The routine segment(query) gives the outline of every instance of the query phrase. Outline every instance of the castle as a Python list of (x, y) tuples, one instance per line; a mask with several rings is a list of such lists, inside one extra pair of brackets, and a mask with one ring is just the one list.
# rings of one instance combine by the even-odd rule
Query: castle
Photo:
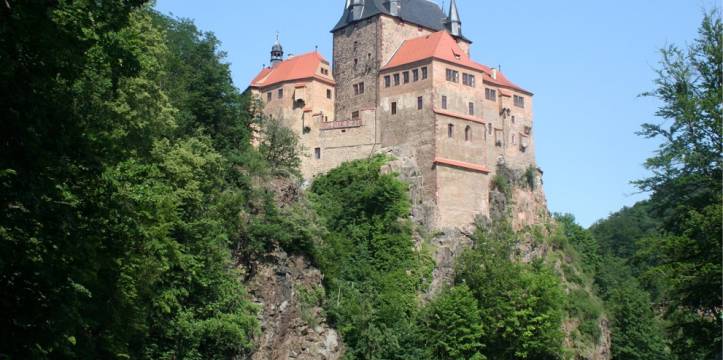
[(297, 133), (305, 152), (302, 162), (302, 174), (308, 179), (350, 160), (364, 158), (384, 148), (407, 146), (413, 150), (421, 171), (423, 196), (435, 203), (435, 225), (447, 227), (469, 225), (477, 214), (488, 215), (490, 211), (490, 189), (498, 164), (503, 163), (510, 168), (521, 170), (536, 168), (533, 135), (532, 93), (513, 83), (500, 71), (475, 62), (470, 57), (471, 41), (462, 34), (462, 23), (456, 1), (452, 0), (446, 15), (440, 6), (428, 0), (347, 0), (340, 20), (333, 28), (333, 61), (332, 65), (316, 51), (286, 58), (278, 38), (271, 51), (271, 65), (263, 69), (251, 82), (249, 90), (263, 101), (264, 113), (278, 119)]

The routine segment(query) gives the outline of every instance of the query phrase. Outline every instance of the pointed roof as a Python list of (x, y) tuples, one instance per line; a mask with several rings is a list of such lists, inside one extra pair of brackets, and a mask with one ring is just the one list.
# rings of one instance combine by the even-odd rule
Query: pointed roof
[(319, 68), (322, 63), (329, 65), (328, 61), (316, 51), (296, 56), (281, 62), (275, 66), (262, 69), (258, 75), (251, 81), (250, 87), (255, 88), (259, 88), (266, 87), (284, 82), (308, 79), (316, 79), (334, 85), (335, 83), (332, 75), (323, 75), (319, 72)]
[(461, 17), (460, 19), (458, 8), (455, 0), (451, 0), (450, 5), (449, 16), (448, 20), (451, 22), (456, 22), (461, 23)]
[(505, 87), (529, 94), (531, 93), (509, 81), (499, 70), (496, 74), (496, 79), (492, 78), (493, 70), (486, 66), (473, 61), (459, 46), (452, 36), (447, 31), (438, 31), (438, 32), (405, 41), (386, 65), (382, 66), (382, 71), (391, 69), (408, 64), (430, 59), (435, 59), (454, 64), (463, 67), (482, 72), (484, 81), (500, 86)]

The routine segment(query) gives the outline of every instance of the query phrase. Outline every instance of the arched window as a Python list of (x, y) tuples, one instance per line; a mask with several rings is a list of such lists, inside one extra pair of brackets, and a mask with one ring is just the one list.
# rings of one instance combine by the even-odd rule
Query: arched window
[(454, 125), (452, 124), (448, 124), (448, 137), (451, 138), (453, 137), (454, 129)]
[(465, 131), (465, 141), (471, 141), (472, 134), (472, 130), (470, 126), (466, 126)]

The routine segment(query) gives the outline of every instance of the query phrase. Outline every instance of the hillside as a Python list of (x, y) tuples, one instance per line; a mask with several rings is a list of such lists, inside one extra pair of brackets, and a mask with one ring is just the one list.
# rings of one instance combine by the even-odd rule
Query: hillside
[[(366, 158), (345, 163), (307, 182), (301, 179), (299, 138), (277, 119), (259, 115), (257, 100), (235, 88), (217, 38), (189, 22), (158, 14), (142, 1), (12, 2), (0, 9), (0, 118), (0, 288), (0, 359), (382, 359), (720, 359), (720, 254), (721, 242), (720, 133), (720, 77), (711, 76), (712, 95), (700, 102), (714, 140), (677, 139), (648, 163), (661, 177), (641, 181), (640, 186), (653, 192), (651, 200), (616, 214), (586, 230), (574, 222), (574, 216), (549, 214), (538, 170), (513, 170), (500, 163), (489, 186), (494, 211), (467, 227), (435, 228), (430, 218), (430, 199), (423, 197), (421, 170), (413, 151), (403, 147), (380, 149)], [(707, 16), (700, 40), (723, 34), (720, 19)], [(665, 161), (673, 158), (691, 162), (673, 172)], [(720, 45), (711, 52), (704, 41), (699, 50), (713, 54), (721, 70)], [(651, 137), (665, 130), (649, 126), (645, 128)]]

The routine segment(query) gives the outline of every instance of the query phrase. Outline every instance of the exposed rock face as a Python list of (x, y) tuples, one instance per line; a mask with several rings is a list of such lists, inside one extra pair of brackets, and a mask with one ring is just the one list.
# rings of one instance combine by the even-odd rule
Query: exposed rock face
[(264, 262), (257, 265), (257, 271), (247, 285), (252, 298), (261, 308), (260, 320), (262, 333), (256, 341), (258, 348), (251, 360), (336, 360), (341, 358), (343, 351), (339, 334), (327, 325), (320, 303), (304, 299), (303, 293), (312, 292), (322, 288), (322, 276), (319, 270), (312, 267), (303, 256), (288, 256), (282, 251), (276, 251)]

